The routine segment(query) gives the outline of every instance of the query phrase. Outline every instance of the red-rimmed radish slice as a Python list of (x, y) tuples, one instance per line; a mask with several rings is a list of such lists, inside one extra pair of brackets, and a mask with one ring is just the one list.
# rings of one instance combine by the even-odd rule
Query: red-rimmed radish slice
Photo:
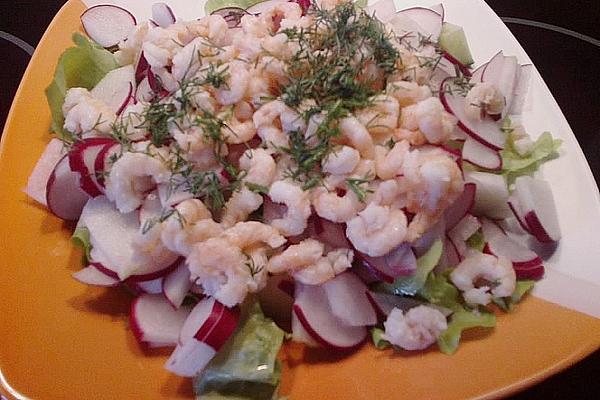
[(366, 295), (367, 287), (358, 277), (351, 272), (345, 272), (322, 284), (328, 302), (334, 316), (335, 316), (345, 324), (352, 326), (369, 326), (377, 323), (377, 316)]
[(440, 15), (443, 21), (445, 17), (445, 8), (443, 4), (442, 3), (438, 3), (430, 6), (428, 8)]
[(138, 341), (142, 344), (151, 342), (155, 344), (160, 343), (166, 346), (173, 346), (177, 345), (180, 332), (185, 321), (188, 317), (191, 311), (190, 307), (182, 307), (177, 310), (173, 309), (163, 296), (159, 294), (143, 294), (132, 301), (130, 312), (130, 325)]
[(140, 102), (148, 102), (152, 100), (154, 93), (148, 82), (148, 77), (143, 77), (136, 89), (135, 95), (135, 99)]
[(523, 212), (524, 220), (530, 231), (537, 240), (543, 243), (557, 242), (561, 236), (560, 228), (552, 191), (548, 182), (527, 176), (522, 176), (516, 179), (514, 192), (519, 200), (520, 205)]
[(139, 84), (143, 79), (147, 77), (148, 68), (150, 67), (144, 55), (143, 51), (142, 51), (139, 56), (136, 66), (134, 76), (135, 74), (135, 81), (139, 86)]
[(294, 312), (292, 312), (291, 319), (291, 323), (292, 341), (302, 343), (310, 347), (318, 347), (319, 343), (308, 333)]
[(162, 294), (163, 278), (164, 277), (160, 277), (155, 279), (146, 281), (127, 281), (129, 285), (131, 285), (133, 289), (139, 293), (150, 294)]
[(307, 230), (312, 234), (310, 235), (322, 242), (328, 247), (332, 249), (345, 248), (353, 248), (346, 236), (346, 227), (344, 223), (336, 223), (320, 217), (314, 213), (309, 219)]
[(82, 189), (88, 194), (93, 197), (103, 194), (103, 191), (97, 182), (95, 174), (95, 161), (98, 155), (105, 146), (117, 144), (112, 138), (88, 138), (74, 144), (69, 152), (69, 165), (72, 171), (79, 173), (80, 177), (80, 184)]
[(509, 197), (507, 203), (512, 212), (521, 228), (528, 233), (533, 235), (531, 232), (529, 227), (525, 221), (524, 214), (522, 208), (515, 192), (513, 192)]
[(72, 274), (73, 278), (85, 284), (96, 286), (108, 287), (112, 287), (117, 286), (120, 282), (119, 280), (109, 276), (101, 271), (93, 265), (90, 265)]
[(465, 241), (457, 237), (453, 236), (448, 233), (446, 237), (452, 247), (458, 256), (458, 259), (461, 261), (467, 257), (472, 250), (468, 246)]
[(440, 272), (446, 270), (446, 269), (455, 267), (461, 261), (461, 257), (456, 247), (451, 239), (446, 235), (444, 238), (444, 242), (443, 251), (439, 262), (436, 267), (436, 271)]
[(506, 141), (505, 133), (501, 131), (500, 126), (490, 119), (473, 119), (467, 116), (465, 106), (466, 98), (461, 95), (459, 90), (452, 81), (454, 78), (448, 78), (441, 84), (439, 96), (442, 103), (447, 111), (458, 118), (458, 126), (468, 135), (479, 142), (495, 150), (499, 150), (503, 149)]
[(171, 25), (176, 22), (176, 18), (171, 8), (166, 3), (161, 2), (153, 4), (151, 9), (152, 13), (152, 20), (156, 22), (160, 27), (165, 28)]
[(128, 11), (115, 5), (96, 5), (84, 11), (80, 18), (84, 29), (90, 38), (101, 46), (107, 48), (117, 45), (121, 40), (125, 39), (130, 31), (136, 24), (136, 18)]
[(176, 253), (167, 252), (166, 254), (162, 254), (158, 257), (137, 267), (132, 275), (127, 278), (129, 282), (139, 282), (157, 279), (166, 276), (175, 270), (181, 261), (180, 257)]
[(356, 348), (363, 343), (367, 335), (367, 331), (365, 327), (351, 326), (344, 323), (333, 314), (328, 302), (326, 292), (322, 286), (306, 285), (296, 282), (295, 299), (293, 310), (296, 316), (308, 334), (318, 343), (324, 346), (340, 350), (347, 350)]
[(46, 203), (50, 211), (59, 218), (66, 220), (77, 220), (80, 216), (85, 205), (89, 198), (88, 194), (81, 189), (79, 181), (79, 174), (72, 171), (69, 165), (68, 155), (64, 155), (58, 162), (49, 177), (46, 186)]
[(485, 251), (496, 256), (502, 256), (510, 259), (514, 267), (531, 268), (542, 264), (543, 260), (533, 251), (504, 233), (502, 229), (493, 222), (483, 218), (482, 220), (482, 232), (487, 243)]
[(426, 253), (436, 240), (443, 239), (446, 231), (444, 218), (441, 218), (438, 222), (416, 240), (412, 245), (415, 255), (418, 257)]
[(101, 150), (94, 161), (94, 176), (98, 185), (102, 188), (106, 187), (105, 186), (105, 176), (109, 173), (108, 169), (112, 166), (113, 161), (113, 157), (118, 157), (122, 149), (121, 145), (117, 144), (106, 144)]
[(387, 317), (395, 307), (405, 312), (412, 308), (422, 305), (438, 309), (446, 317), (452, 314), (452, 310), (432, 304), (428, 304), (411, 297), (406, 297), (385, 293), (374, 292), (368, 290), (366, 294), (370, 301), (381, 316)]
[(519, 65), (515, 56), (505, 56), (502, 51), (501, 51), (491, 58), (482, 76), (482, 82), (485, 82), (493, 84), (500, 90), (505, 99), (505, 107), (502, 114), (504, 115), (511, 105), (517, 79), (517, 74), (519, 69)]
[(217, 353), (234, 332), (239, 320), (240, 314), (238, 307), (230, 309), (211, 298), (204, 298), (196, 305), (182, 327), (177, 347), (165, 364), (166, 369), (180, 376), (191, 377), (197, 375)]
[(396, 14), (397, 10), (395, 5), (394, 0), (381, 0), (368, 6), (368, 15), (374, 15), (376, 18), (385, 23), (387, 22)]
[(162, 282), (162, 291), (165, 297), (174, 308), (179, 308), (183, 302), (192, 285), (192, 281), (190, 279), (190, 272), (183, 259), (179, 264), (177, 268), (167, 275)]
[(500, 170), (502, 167), (502, 159), (498, 151), (491, 148), (469, 137), (465, 140), (462, 152), (462, 156), (463, 160), (483, 169), (494, 170)]
[(407, 276), (412, 274), (416, 269), (416, 257), (409, 243), (403, 243), (384, 256), (374, 257), (355, 251), (355, 257), (377, 277), (382, 281), (393, 282), (395, 278), (402, 276)]
[(55, 167), (59, 161), (65, 154), (65, 146), (59, 139), (53, 138), (48, 144), (36, 164), (28, 179), (27, 186), (24, 191), (27, 195), (39, 203), (45, 206), (47, 205), (46, 197), (47, 185), (49, 179)]
[(414, 7), (406, 9), (397, 12), (395, 16), (390, 22), (394, 21), (399, 17), (406, 17), (413, 21), (418, 26), (412, 28), (413, 33), (417, 32), (430, 39), (431, 41), (436, 42), (439, 38), (442, 28), (442, 16), (431, 9), (420, 7)]
[(481, 78), (481, 82), (487, 82), (495, 84), (500, 78), (504, 64), (505, 57), (502, 50), (500, 50), (487, 62)]
[(157, 95), (161, 98), (166, 97), (169, 93), (163, 86), (160, 80), (154, 72), (149, 68), (148, 68), (147, 72), (147, 76), (148, 84), (151, 89), (153, 93), (153, 96)]
[(250, 14), (258, 15), (273, 8), (274, 5), (278, 3), (288, 2), (288, 0), (266, 0), (268, 1), (263, 1), (253, 5), (247, 8), (246, 11)]
[(540, 264), (532, 267), (526, 267), (516, 266), (514, 267), (517, 279), (524, 280), (528, 279), (537, 280), (541, 279), (544, 276), (545, 270), (544, 266)]
[(453, 229), (449, 231), (448, 235), (459, 240), (465, 241), (479, 230), (481, 224), (479, 220), (471, 214), (466, 214)]
[[(451, 64), (456, 68), (458, 68), (462, 74), (466, 77), (471, 77), (472, 73), (470, 69), (468, 67), (446, 51), (445, 50), (442, 54), (442, 59)], [(456, 76), (456, 74), (453, 75)]]
[(474, 70), (473, 71), (470, 78), (470, 83), (474, 84), (482, 82), (483, 77), (485, 70), (487, 66), (487, 62), (478, 67)]
[(465, 183), (463, 192), (452, 205), (447, 208), (444, 213), (445, 227), (447, 231), (452, 229), (466, 214), (470, 212), (474, 204), (476, 195), (476, 185), (473, 183)]
[(525, 65), (521, 65), (517, 73), (517, 78), (514, 91), (513, 96), (512, 102), (508, 111), (509, 114), (517, 115), (521, 114), (526, 104), (527, 96), (531, 82), (531, 77), (533, 73), (533, 64), (527, 64)]
[(470, 183), (476, 185), (475, 201), (472, 212), (476, 215), (482, 215), (494, 219), (503, 219), (508, 217), (511, 213), (507, 203), (509, 196), (507, 185), (505, 178), (501, 175), (484, 172), (474, 171), (467, 171), (465, 174), (465, 181)]
[(269, 277), (265, 286), (262, 290), (258, 292), (258, 298), (262, 309), (265, 315), (271, 318), (276, 322), (278, 326), (288, 332), (292, 331), (291, 321), (294, 290), (294, 285), (290, 277), (282, 274), (278, 274)]
[(128, 102), (133, 95), (133, 89), (135, 86), (135, 73), (132, 64), (109, 71), (91, 91), (93, 97), (105, 103), (113, 111), (118, 114)]

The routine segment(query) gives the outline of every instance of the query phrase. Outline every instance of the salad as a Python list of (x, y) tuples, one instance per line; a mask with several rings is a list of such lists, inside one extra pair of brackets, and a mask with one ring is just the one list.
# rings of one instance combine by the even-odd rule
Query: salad
[(275, 398), (282, 370), (277, 355), (285, 339), (346, 352), (358, 349), (370, 337), (375, 347), (419, 351), (435, 344), (445, 353), (455, 353), (464, 329), (494, 327), (496, 312), (511, 310), (544, 274), (543, 260), (513, 235), (526, 233), (541, 243), (555, 243), (561, 238), (550, 185), (534, 176), (540, 164), (556, 156), (560, 142), (546, 132), (533, 141), (519, 122), (526, 98), (531, 67), (501, 52), (475, 69), (462, 28), (445, 21), (443, 6), (397, 10), (393, 2), (383, 0), (369, 7), (343, 0), (240, 2), (207, 1), (207, 17), (189, 22), (178, 19), (164, 2), (152, 5), (153, 19), (140, 23), (124, 9), (108, 5), (91, 7), (80, 16), (88, 37), (74, 33), (75, 46), (63, 53), (47, 92), (56, 138), (51, 140), (30, 177), (27, 193), (61, 219), (78, 221), (72, 239), (84, 249), (85, 267), (72, 276), (88, 285), (127, 287), (132, 293), (130, 328), (142, 346), (175, 348), (164, 366), (177, 375), (193, 377), (195, 390), (203, 397)]

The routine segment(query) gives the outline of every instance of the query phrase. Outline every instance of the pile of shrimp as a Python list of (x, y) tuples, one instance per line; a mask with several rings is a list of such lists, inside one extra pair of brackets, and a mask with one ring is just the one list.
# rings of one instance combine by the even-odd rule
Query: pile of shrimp
[[(140, 125), (140, 115), (149, 102), (141, 98), (117, 116), (89, 95), (85, 89), (70, 89), (64, 106), (65, 128), (79, 136), (111, 136), (111, 121), (126, 121), (126, 133), (132, 142), (114, 162), (106, 178), (106, 195), (123, 214), (139, 209), (150, 190), (163, 188), (176, 180), (172, 166), (176, 157), (192, 164), (195, 171), (214, 171), (226, 181), (220, 161), (242, 146), (243, 152), (234, 162), (242, 173), (237, 189), (226, 195), (224, 207), (218, 214), (210, 210), (205, 200), (179, 189), (161, 198), (163, 210), (172, 210), (178, 217), (166, 218), (140, 230), (135, 249), (141, 259), (160, 252), (172, 252), (185, 257), (193, 280), (207, 293), (228, 307), (241, 303), (248, 294), (263, 289), (269, 274), (287, 274), (304, 284), (322, 284), (351, 267), (357, 251), (372, 257), (382, 256), (406, 242), (414, 242), (439, 221), (445, 211), (463, 191), (463, 175), (453, 155), (442, 146), (455, 136), (457, 120), (444, 109), (427, 82), (432, 68), (418, 64), (419, 53), (430, 53), (432, 48), (410, 49), (398, 45), (397, 73), (374, 84), (382, 89), (370, 99), (369, 105), (335, 121), (340, 134), (332, 139), (332, 150), (321, 161), (322, 183), (308, 189), (288, 174), (295, 161), (281, 149), (290, 146), (290, 132), (302, 132), (308, 141), (321, 120), (318, 115), (305, 122), (299, 111), (286, 105), (277, 95), (279, 88), (288, 82), (286, 63), (298, 49), (297, 43), (289, 40), (283, 29), (307, 27), (314, 23), (312, 14), (305, 14), (296, 2), (280, 2), (260, 15), (243, 15), (239, 27), (232, 30), (219, 14), (188, 22), (179, 21), (166, 28), (140, 23), (119, 46), (116, 56), (121, 65), (135, 64), (142, 53), (167, 94), (160, 102), (178, 107), (174, 99), (182, 96), (180, 82), (194, 78), (206, 79), (209, 70), (225, 72), (220, 85), (206, 86), (189, 95), (194, 111), (218, 116), (227, 127), (222, 132), (225, 144), (217, 155), (201, 124), (168, 123), (168, 141), (158, 147), (149, 141), (147, 128)], [(336, 248), (306, 235), (309, 218), (314, 215), (343, 226), (353, 248)], [(254, 218), (268, 198), (270, 204), (281, 205), (281, 214), (263, 223)], [(322, 8), (331, 9), (339, 3), (334, 0), (319, 3)], [(362, 194), (350, 185), (358, 181)]]

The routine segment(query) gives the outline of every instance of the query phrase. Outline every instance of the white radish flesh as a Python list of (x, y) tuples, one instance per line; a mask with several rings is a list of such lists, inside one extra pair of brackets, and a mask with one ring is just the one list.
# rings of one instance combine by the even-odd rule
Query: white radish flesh
[(133, 89), (135, 86), (135, 75), (133, 65), (127, 65), (122, 67), (109, 71), (98, 83), (91, 91), (93, 97), (105, 103), (113, 111), (118, 114), (128, 102), (133, 95)]
[(450, 232), (449, 230), (449, 235), (454, 238), (465, 241), (474, 234), (476, 233), (481, 226), (481, 224), (477, 218), (470, 214), (467, 214)]
[(135, 281), (129, 282), (137, 291), (141, 293), (152, 294), (162, 294), (163, 278), (161, 277), (152, 280), (135, 282)]
[(212, 359), (216, 355), (217, 351), (207, 344), (193, 338), (183, 344), (178, 344), (166, 363), (165, 368), (174, 374), (184, 377), (193, 377), (197, 375)]
[(462, 151), (462, 156), (463, 160), (483, 169), (494, 170), (500, 170), (502, 167), (502, 159), (498, 151), (490, 148), (489, 146), (484, 145), (477, 141), (469, 137), (465, 141)]
[(165, 297), (171, 304), (175, 308), (179, 308), (183, 302), (192, 284), (190, 277), (190, 271), (183, 260), (176, 269), (165, 277), (162, 284), (162, 291)]
[(171, 8), (165, 3), (160, 2), (152, 4), (152, 20), (156, 22), (161, 28), (166, 28), (176, 22), (176, 18)]
[(183, 307), (175, 311), (162, 295), (158, 294), (142, 294), (132, 302), (130, 314), (130, 321), (132, 329), (139, 342), (156, 342), (174, 346), (177, 344), (181, 329), (191, 310), (189, 307)]
[(108, 48), (117, 45), (121, 40), (125, 39), (130, 31), (136, 24), (135, 17), (128, 11), (120, 7), (113, 5), (98, 5), (87, 9), (80, 17), (83, 27), (88, 36), (102, 47)]
[(310, 347), (317, 347), (320, 345), (313, 338), (306, 330), (303, 325), (299, 320), (296, 314), (292, 312), (291, 321), (292, 336), (292, 340), (295, 342), (303, 343)]
[(512, 102), (509, 109), (508, 113), (510, 114), (517, 115), (521, 114), (527, 102), (527, 96), (531, 82), (531, 77), (533, 73), (533, 65), (528, 64), (526, 65), (521, 65), (517, 73), (517, 79), (514, 90)]
[(463, 193), (456, 199), (454, 203), (447, 208), (444, 213), (445, 227), (447, 231), (451, 230), (465, 215), (470, 212), (474, 204), (476, 196), (476, 185), (473, 183), (465, 183)]
[(85, 284), (96, 286), (111, 287), (117, 286), (120, 283), (118, 279), (113, 278), (102, 272), (98, 269), (92, 265), (90, 265), (72, 274), (73, 278)]
[[(392, 20), (400, 21), (399, 17), (404, 18), (405, 17), (413, 21), (417, 25), (412, 27), (413, 34), (419, 33), (428, 38), (432, 41), (436, 42), (439, 38), (442, 28), (442, 16), (436, 12), (430, 9), (421, 7), (414, 7), (399, 11)], [(395, 25), (403, 29), (402, 25)]]
[(59, 139), (53, 138), (48, 144), (41, 155), (29, 177), (25, 193), (30, 197), (39, 203), (45, 206), (47, 205), (46, 198), (46, 190), (48, 181), (54, 169), (58, 162), (65, 154), (65, 146)]
[(67, 220), (77, 220), (89, 198), (88, 194), (80, 188), (79, 175), (70, 169), (68, 156), (64, 155), (58, 162), (50, 175), (46, 187), (46, 203), (51, 212), (60, 218)]
[(88, 138), (74, 144), (69, 152), (69, 165), (72, 171), (77, 172), (80, 177), (80, 186), (90, 196), (95, 197), (103, 194), (103, 190), (99, 185), (95, 176), (95, 160), (104, 147), (116, 143), (113, 139), (107, 138)]
[(376, 324), (377, 320), (376, 314), (365, 293), (368, 289), (366, 285), (355, 275), (351, 272), (345, 272), (326, 282), (322, 285), (325, 291), (329, 305), (334, 315), (344, 323), (351, 326), (368, 326)]
[(472, 212), (478, 216), (486, 216), (493, 219), (503, 219), (511, 215), (510, 209), (507, 204), (509, 194), (505, 178), (501, 175), (484, 172), (472, 171), (467, 171), (465, 174), (465, 181), (476, 185), (475, 203)]
[(524, 214), (524, 219), (531, 233), (535, 236), (538, 241), (545, 243), (554, 242), (559, 240), (561, 236), (560, 228), (552, 191), (548, 182), (527, 176), (521, 176), (515, 180), (515, 193), (518, 198)]
[(118, 156), (122, 150), (121, 145), (117, 144), (113, 145), (109, 144), (102, 148), (94, 161), (94, 176), (98, 185), (102, 188), (106, 187), (105, 186), (105, 175), (107, 175), (109, 171), (108, 170), (111, 166), (113, 162), (112, 159)]
[(345, 324), (336, 317), (333, 314), (327, 300), (327, 296), (324, 289), (320, 286), (304, 285), (297, 282), (295, 292), (296, 297), (293, 310), (300, 322), (313, 339), (321, 345), (341, 350), (345, 350), (354, 348), (360, 345), (365, 339), (367, 335), (367, 331), (365, 327), (358, 327)]
[(492, 254), (496, 256), (502, 256), (510, 259), (515, 267), (534, 267), (542, 264), (542, 259), (536, 253), (507, 235), (494, 223), (486, 219), (482, 219), (482, 229), (484, 237), (487, 242), (487, 250)]

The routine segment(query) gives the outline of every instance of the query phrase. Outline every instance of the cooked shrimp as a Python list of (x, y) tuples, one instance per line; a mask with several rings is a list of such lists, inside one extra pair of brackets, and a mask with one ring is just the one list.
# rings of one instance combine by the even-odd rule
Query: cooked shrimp
[(113, 164), (106, 181), (106, 196), (115, 203), (120, 212), (125, 213), (131, 212), (141, 205), (144, 196), (144, 192), (153, 184), (165, 182), (169, 179), (170, 172), (163, 162), (158, 159), (143, 153), (136, 153), (126, 152)]
[(251, 213), (259, 209), (263, 203), (263, 199), (261, 195), (250, 190), (246, 187), (243, 187), (239, 190), (234, 192), (228, 200), (224, 207), (223, 214), (221, 220), (222, 225), (226, 227), (230, 227), (238, 222), (246, 220)]
[(239, 160), (239, 164), (241, 169), (247, 172), (243, 179), (244, 182), (250, 182), (259, 185), (269, 187), (273, 181), (275, 176), (276, 166), (274, 159), (265, 149), (258, 148), (256, 149), (247, 149), (242, 155)]
[(276, 248), (284, 244), (286, 240), (275, 228), (257, 221), (248, 221), (246, 222), (240, 222), (225, 231), (222, 236), (232, 244), (242, 249), (253, 247), (260, 244), (266, 244), (272, 248)]
[(405, 155), (409, 150), (410, 144), (406, 141), (400, 141), (395, 143), (391, 150), (383, 146), (375, 146), (375, 159), (376, 173), (379, 178), (385, 180), (394, 178), (402, 173), (402, 165)]
[(293, 131), (303, 131), (307, 128), (302, 116), (279, 100), (275, 100), (261, 106), (254, 114), (253, 117), (254, 125), (258, 128), (265, 126), (273, 126), (277, 127), (281, 126), (281, 129), (288, 132)]
[[(504, 257), (497, 257), (487, 254), (479, 253), (475, 253), (470, 256), (458, 264), (454, 270), (450, 273), (450, 278), (457, 288), (463, 292), (463, 296), (466, 302), (470, 304), (477, 304), (486, 305), (491, 301), (492, 297), (498, 298), (511, 296), (515, 289), (516, 285), (516, 275), (514, 269), (510, 260)], [(475, 285), (482, 280), (486, 283), (477, 287)]]
[(473, 119), (480, 120), (486, 115), (497, 115), (502, 113), (505, 105), (505, 99), (502, 93), (496, 85), (486, 82), (481, 82), (476, 84), (468, 92), (465, 98), (465, 110), (467, 115)]
[(371, 202), (367, 207), (356, 216), (347, 222), (346, 235), (356, 249), (371, 256), (375, 257), (384, 255), (405, 241), (407, 226), (407, 219), (403, 211), (398, 209), (393, 209), (388, 206), (381, 206)]
[(438, 144), (446, 142), (450, 137), (456, 125), (457, 121), (456, 117), (445, 111), (443, 106), (437, 97), (431, 97), (417, 103), (415, 111), (416, 117), (420, 131), (425, 135), (429, 143)]
[(313, 239), (306, 239), (298, 244), (290, 246), (281, 253), (272, 257), (267, 264), (268, 272), (275, 273), (289, 272), (294, 278), (303, 283), (308, 284), (320, 284), (334, 277), (352, 266), (353, 252), (348, 249), (338, 249), (330, 252), (324, 256), (323, 254), (325, 249), (323, 243)]
[(265, 125), (258, 128), (257, 131), (258, 136), (261, 138), (263, 143), (266, 144), (267, 148), (276, 150), (282, 147), (289, 147), (289, 139), (288, 135), (283, 132), (277, 127)]
[(372, 99), (373, 105), (358, 111), (356, 115), (361, 124), (367, 128), (369, 132), (376, 133), (383, 133), (388, 132), (394, 129), (398, 126), (398, 120), (400, 112), (399, 102), (393, 96), (383, 95), (376, 96)]
[(207, 140), (203, 130), (199, 127), (192, 127), (183, 132), (178, 127), (174, 127), (171, 134), (180, 148), (186, 152), (189, 160), (194, 162), (197, 168), (204, 170), (215, 167), (218, 163), (211, 145)]
[[(329, 176), (325, 181), (325, 185), (313, 189), (312, 194), (312, 204), (317, 214), (321, 217), (334, 222), (345, 222), (356, 216), (356, 214), (365, 206), (360, 201), (355, 193), (347, 188), (343, 179), (337, 178), (333, 176)], [(340, 195), (336, 189), (340, 189), (346, 192)]]
[(399, 308), (394, 308), (388, 316), (384, 323), (385, 331), (383, 338), (392, 344), (400, 347), (406, 350), (421, 350), (426, 348), (435, 343), (439, 335), (447, 329), (447, 322), (445, 317), (439, 310), (423, 305), (409, 309), (405, 314)]
[(346, 140), (349, 145), (359, 151), (359, 152), (363, 158), (372, 159), (374, 156), (374, 147), (373, 140), (367, 129), (356, 117), (346, 117), (339, 121), (339, 127), (342, 138)]
[(347, 146), (339, 146), (326, 156), (322, 163), (322, 170), (327, 173), (340, 175), (352, 172), (358, 164), (360, 160), (360, 153), (351, 147)]
[(250, 77), (250, 73), (248, 72), (246, 63), (235, 60), (227, 64), (228, 77), (225, 85), (216, 90), (215, 96), (216, 100), (223, 105), (229, 105), (234, 104), (243, 99), (249, 84)]
[(270, 225), (278, 229), (281, 234), (285, 236), (292, 236), (301, 234), (306, 229), (308, 219), (311, 213), (311, 206), (309, 197), (307, 192), (303, 190), (297, 185), (288, 181), (280, 181), (273, 182), (269, 191), (269, 196), (272, 201), (276, 203), (281, 203), (287, 205), (287, 210), (282, 218), (276, 219), (270, 222)]
[(222, 132), (226, 142), (229, 144), (239, 144), (244, 143), (249, 141), (256, 135), (257, 131), (251, 119), (241, 123), (237, 118), (233, 117), (228, 120), (226, 124), (227, 126), (222, 129)]
[(294, 20), (298, 20), (302, 15), (302, 9), (298, 3), (292, 2), (279, 2), (265, 12), (260, 15), (260, 19), (264, 20), (270, 31), (274, 32), (278, 31), (279, 27), (274, 22), (278, 20), (280, 21), (286, 19)]
[(114, 121), (116, 117), (115, 113), (102, 101), (94, 98), (88, 90), (83, 88), (72, 88), (67, 90), (64, 103), (63, 102), (62, 110), (65, 116), (64, 128), (68, 131), (76, 134), (80, 134), (95, 131), (100, 133), (109, 134), (112, 130), (111, 125)]
[(426, 85), (421, 86), (414, 82), (400, 80), (388, 83), (386, 91), (389, 94), (395, 97), (398, 101), (401, 108), (414, 104), (422, 100), (424, 100), (432, 96), (431, 89)]

